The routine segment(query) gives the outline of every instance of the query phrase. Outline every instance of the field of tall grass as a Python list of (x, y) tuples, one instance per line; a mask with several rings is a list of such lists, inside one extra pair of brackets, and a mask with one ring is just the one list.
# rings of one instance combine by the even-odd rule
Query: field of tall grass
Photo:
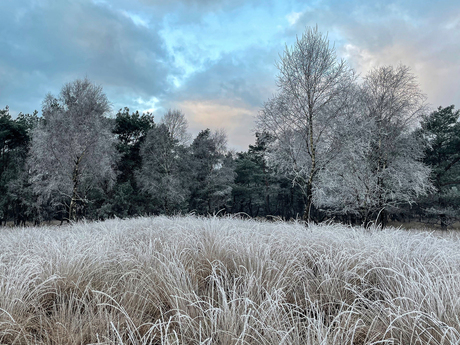
[(394, 229), (365, 229), (334, 225), (303, 226), (295, 223), (274, 223), (226, 218), (199, 218), (191, 217), (161, 217), (74, 224), (70, 226), (11, 229), (0, 228), (0, 344), (298, 344), (460, 344), (460, 241), (455, 235), (440, 237), (428, 232), (412, 232)]

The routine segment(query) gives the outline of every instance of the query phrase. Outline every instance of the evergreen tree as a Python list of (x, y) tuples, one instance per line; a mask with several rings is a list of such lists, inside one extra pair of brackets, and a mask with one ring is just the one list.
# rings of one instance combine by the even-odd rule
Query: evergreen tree
[(421, 129), (419, 132), (425, 143), (425, 155), (424, 162), (431, 167), (432, 171), (431, 177), (436, 191), (426, 198), (420, 199), (427, 215), (439, 220), (442, 228), (444, 229), (452, 222), (460, 217), (460, 111), (455, 109), (454, 104), (444, 108), (440, 107), (429, 115), (424, 117), (421, 123)]
[(130, 114), (129, 109), (125, 107), (116, 114), (115, 124), (113, 132), (117, 137), (117, 150), (120, 156), (117, 166), (117, 182), (113, 189), (111, 196), (112, 205), (110, 212), (122, 218), (136, 215), (147, 214), (149, 211), (149, 198), (147, 194), (142, 192), (137, 183), (136, 174), (142, 167), (141, 147), (150, 129), (154, 128), (154, 116), (150, 113), (143, 113), (142, 115), (137, 111)]
[(0, 111), (0, 221), (6, 222), (7, 219), (13, 219), (15, 224), (24, 223), (27, 219), (32, 217), (33, 201), (33, 197), (30, 185), (25, 177), (28, 173), (25, 163), (29, 146), (31, 129), (38, 123), (37, 111), (33, 115), (20, 113), (15, 120), (10, 116), (8, 106), (6, 108)]
[(191, 192), (190, 199), (190, 210), (203, 214), (210, 214), (224, 209), (228, 211), (231, 200), (232, 185), (234, 180), (234, 175), (233, 160), (231, 155), (224, 155), (225, 148), (221, 146), (223, 140), (218, 140), (220, 136), (216, 136), (208, 129), (200, 132), (193, 142), (190, 148), (191, 152), (190, 163), (191, 179), (190, 188)]

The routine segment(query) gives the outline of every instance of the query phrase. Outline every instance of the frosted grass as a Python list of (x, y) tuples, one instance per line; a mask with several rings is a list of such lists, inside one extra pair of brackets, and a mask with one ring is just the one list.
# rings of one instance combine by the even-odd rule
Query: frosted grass
[(295, 223), (273, 223), (227, 218), (158, 217), (76, 224), (71, 226), (15, 229), (0, 229), (0, 344), (325, 344), (460, 344), (460, 247), (458, 237), (442, 238), (431, 233), (354, 228), (337, 225), (320, 225), (307, 228)]

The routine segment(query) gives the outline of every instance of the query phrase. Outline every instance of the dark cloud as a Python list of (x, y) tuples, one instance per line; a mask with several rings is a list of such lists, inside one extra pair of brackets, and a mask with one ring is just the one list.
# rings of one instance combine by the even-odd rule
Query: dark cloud
[(318, 24), (320, 32), (329, 32), (329, 39), (336, 42), (338, 54), (348, 60), (358, 71), (364, 73), (376, 65), (402, 63), (411, 66), (433, 106), (455, 103), (460, 99), (458, 84), (460, 77), (460, 9), (457, 1), (422, 2), (413, 0), (404, 1), (328, 0), (307, 2), (298, 0), (275, 1), (211, 0), (17, 0), (0, 2), (0, 13), (5, 14), (0, 23), (0, 109), (8, 104), (14, 113), (36, 110), (47, 92), (58, 93), (63, 84), (85, 76), (103, 86), (116, 111), (119, 107), (128, 106), (133, 110), (157, 109), (158, 116), (170, 107), (182, 107), (191, 113), (197, 126), (227, 124), (233, 136), (229, 140), (234, 146), (251, 141), (252, 118), (261, 106), (276, 90), (275, 79), (276, 73), (275, 62), (284, 49), (284, 43), (291, 44), (307, 27)]
[(167, 76), (174, 72), (154, 22), (147, 28), (135, 23), (127, 14), (104, 5), (97, 5), (90, 1), (54, 1), (28, 2), (24, 1), (20, 6), (5, 2), (0, 4), (0, 12), (12, 14), (4, 18), (0, 26), (0, 74), (2, 78), (0, 82), (0, 102), (4, 103), (11, 99), (20, 98), (20, 93), (28, 94), (33, 98), (44, 97), (45, 93), (51, 91), (56, 92), (62, 84), (75, 78), (87, 76), (92, 80), (109, 88), (130, 90), (140, 96), (155, 94), (160, 94), (168, 88)]

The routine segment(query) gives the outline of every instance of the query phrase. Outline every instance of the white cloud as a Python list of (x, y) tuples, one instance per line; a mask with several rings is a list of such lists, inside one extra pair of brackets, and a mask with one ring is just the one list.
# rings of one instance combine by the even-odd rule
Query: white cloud
[(302, 12), (292, 12), (286, 16), (286, 18), (291, 26), (295, 25), (302, 14)]
[(408, 66), (417, 78), (421, 89), (428, 97), (428, 100), (434, 108), (440, 105), (445, 106), (458, 102), (460, 95), (460, 91), (457, 86), (457, 80), (460, 79), (460, 66), (453, 61), (445, 60), (441, 65), (440, 57), (434, 56), (432, 52), (422, 54), (420, 41), (412, 44), (402, 41), (398, 41), (390, 45), (382, 46), (380, 50), (372, 50), (352, 44), (346, 44), (342, 50), (342, 55), (355, 69), (359, 73), (363, 76), (372, 69), (380, 66), (391, 65), (395, 66), (401, 64)]
[(122, 14), (126, 17), (132, 20), (133, 23), (137, 26), (146, 27), (144, 28), (149, 28), (149, 21), (146, 19), (141, 17), (140, 15), (126, 11), (121, 11)]
[(155, 105), (157, 105), (159, 101), (157, 97), (151, 97), (150, 99), (146, 100), (145, 100), (140, 97), (139, 97), (134, 101), (137, 103), (139, 111), (142, 113), (147, 112), (153, 113), (154, 112), (159, 108)]

